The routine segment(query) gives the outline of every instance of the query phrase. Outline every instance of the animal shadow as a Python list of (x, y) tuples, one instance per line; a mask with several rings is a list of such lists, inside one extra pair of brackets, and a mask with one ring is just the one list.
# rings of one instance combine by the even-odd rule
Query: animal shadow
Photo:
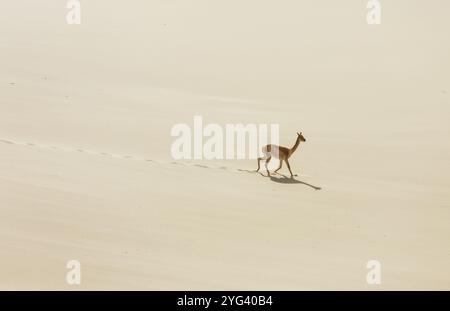
[(290, 178), (284, 175), (278, 174), (279, 175), (282, 177), (276, 177), (272, 175), (270, 176), (270, 180), (273, 182), (283, 184), (302, 184), (310, 187), (317, 191), (323, 189), (320, 187), (318, 187), (308, 183), (295, 179), (294, 177)]

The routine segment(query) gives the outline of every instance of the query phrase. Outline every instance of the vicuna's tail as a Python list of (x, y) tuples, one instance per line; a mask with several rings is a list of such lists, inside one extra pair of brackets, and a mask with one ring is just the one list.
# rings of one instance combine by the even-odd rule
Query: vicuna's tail
[(271, 145), (267, 145), (262, 148), (263, 153), (270, 153), (272, 150)]

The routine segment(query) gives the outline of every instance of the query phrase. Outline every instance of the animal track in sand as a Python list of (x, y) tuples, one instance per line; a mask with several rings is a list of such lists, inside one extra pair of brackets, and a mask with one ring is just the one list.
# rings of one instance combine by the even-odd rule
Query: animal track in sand
[[(107, 152), (103, 152), (95, 151), (84, 149), (77, 147), (66, 147), (51, 145), (47, 145), (39, 144), (32, 142), (22, 142), (5, 139), (0, 139), (0, 143), (11, 145), (23, 146), (44, 149), (58, 150), (62, 151), (71, 152), (83, 153), (88, 154), (125, 160), (134, 160), (158, 164), (169, 164), (183, 166), (190, 166), (202, 168), (214, 168), (214, 167), (207, 166), (196, 163), (186, 163), (171, 161), (158, 161), (153, 159), (145, 158), (128, 154), (116, 154)], [(229, 168), (222, 166), (220, 167), (216, 167), (216, 169), (220, 169), (225, 170)]]
[[(143, 157), (135, 156), (128, 154), (117, 154), (105, 152), (102, 152), (84, 149), (77, 147), (65, 147), (53, 145), (45, 145), (32, 142), (22, 142), (6, 139), (0, 139), (0, 143), (11, 145), (30, 147), (34, 149), (46, 149), (65, 152), (81, 153), (103, 157), (106, 157), (129, 161), (138, 161), (150, 163), (183, 166), (188, 166), (206, 169), (214, 169), (239, 172), (258, 173), (254, 170), (238, 169), (234, 169), (224, 166), (208, 166), (196, 163), (192, 163), (171, 161), (160, 161)], [(289, 179), (285, 176), (280, 174), (284, 178), (269, 178), (272, 181), (283, 184), (301, 184), (309, 186), (319, 191), (321, 188), (306, 183), (295, 179)]]

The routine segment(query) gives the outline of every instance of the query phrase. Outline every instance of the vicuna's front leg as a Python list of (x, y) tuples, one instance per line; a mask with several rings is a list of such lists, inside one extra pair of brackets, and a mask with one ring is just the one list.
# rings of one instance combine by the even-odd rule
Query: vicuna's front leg
[(291, 168), (288, 160), (287, 159), (285, 160), (288, 167), (289, 171), (291, 175), (291, 177), (292, 179), (294, 175), (293, 174), (291, 170)]

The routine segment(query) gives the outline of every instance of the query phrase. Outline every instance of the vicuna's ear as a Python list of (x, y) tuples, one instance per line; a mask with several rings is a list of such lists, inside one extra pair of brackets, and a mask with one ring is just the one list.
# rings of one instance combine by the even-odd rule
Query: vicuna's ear
[(300, 135), (302, 134), (297, 132), (297, 135), (301, 136)]

